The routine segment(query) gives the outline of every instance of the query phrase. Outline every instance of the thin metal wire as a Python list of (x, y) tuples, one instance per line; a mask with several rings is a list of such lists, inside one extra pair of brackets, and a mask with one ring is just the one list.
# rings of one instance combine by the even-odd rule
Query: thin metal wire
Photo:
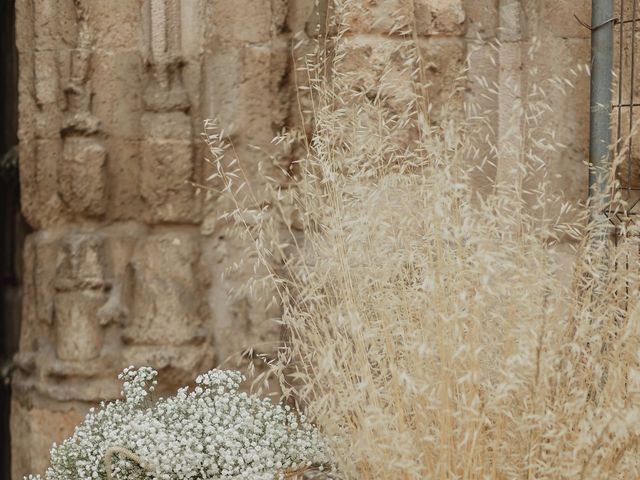
[(614, 17), (608, 19), (594, 26), (591, 25), (587, 23), (582, 20), (575, 14), (573, 16), (580, 25), (592, 31), (594, 31), (610, 23), (613, 23), (613, 25), (620, 23), (618, 18)]
[(640, 105), (640, 103), (635, 103), (631, 105), (632, 104), (626, 103), (622, 103), (624, 104), (614, 104), (613, 103), (612, 108), (617, 108), (619, 107), (624, 108), (633, 106), (634, 107), (639, 107)]
[(632, 23), (636, 21), (636, 20), (640, 20), (640, 19), (636, 18), (632, 18), (634, 19), (623, 20), (619, 19), (615, 19), (615, 23), (617, 24), (628, 23)]

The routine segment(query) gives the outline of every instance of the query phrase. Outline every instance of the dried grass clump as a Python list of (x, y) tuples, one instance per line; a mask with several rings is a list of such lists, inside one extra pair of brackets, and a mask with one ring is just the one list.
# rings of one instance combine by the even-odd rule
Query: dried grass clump
[[(321, 74), (310, 72), (315, 132), (293, 175), (295, 188), (273, 188), (273, 201), (249, 208), (253, 194), (239, 162), (229, 169), (221, 134), (210, 128), (208, 135), (226, 192), (234, 198), (238, 209), (227, 214), (243, 226), (256, 245), (257, 259), (268, 268), (283, 307), (282, 321), (289, 337), (273, 369), (286, 374), (285, 393), (294, 395), (331, 440), (344, 479), (581, 479), (640, 478), (638, 440), (640, 433), (640, 337), (636, 271), (626, 267), (629, 252), (638, 252), (637, 236), (621, 236), (617, 247), (601, 244), (598, 224), (586, 222), (586, 209), (562, 204), (548, 192), (543, 159), (532, 149), (519, 164), (514, 182), (493, 186), (493, 194), (475, 196), (468, 165), (480, 165), (477, 119), (466, 120), (442, 110), (437, 125), (428, 119), (433, 111), (420, 84), (420, 55), (411, 40), (398, 46), (414, 88), (404, 110), (392, 109), (381, 92), (394, 90), (382, 75), (378, 90), (358, 91), (349, 72), (344, 72), (339, 23), (335, 41), (319, 60)], [(539, 133), (537, 113), (546, 110), (539, 89), (520, 108), (529, 121), (528, 135)], [(571, 263), (556, 245), (574, 245)], [(291, 134), (277, 139), (283, 144), (301, 137)]]

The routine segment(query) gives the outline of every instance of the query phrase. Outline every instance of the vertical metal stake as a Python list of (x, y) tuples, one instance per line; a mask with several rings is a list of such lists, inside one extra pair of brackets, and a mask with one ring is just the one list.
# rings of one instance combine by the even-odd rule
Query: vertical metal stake
[(604, 217), (604, 210), (609, 204), (608, 182), (611, 166), (611, 155), (610, 151), (611, 137), (610, 115), (612, 102), (613, 37), (613, 0), (592, 0), (591, 67), (590, 127), (590, 146), (589, 195), (594, 214), (600, 217)]

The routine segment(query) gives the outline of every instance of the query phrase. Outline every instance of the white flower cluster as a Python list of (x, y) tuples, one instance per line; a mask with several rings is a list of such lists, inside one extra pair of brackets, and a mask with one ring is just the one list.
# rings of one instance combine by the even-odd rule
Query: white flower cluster
[[(150, 396), (156, 383), (157, 372), (147, 367), (136, 369), (130, 367), (122, 373), (124, 399), (102, 404), (98, 410), (91, 410), (82, 424), (77, 427), (73, 436), (51, 449), (51, 465), (46, 474), (46, 480), (95, 480), (107, 478), (107, 465), (112, 479), (143, 480), (232, 479), (271, 480), (275, 478), (283, 479), (288, 473), (313, 468), (322, 469), (331, 464), (329, 450), (319, 433), (302, 415), (298, 416), (290, 408), (238, 391), (244, 378), (239, 372), (214, 370), (197, 377), (195, 389), (181, 388), (176, 395), (151, 403)], [(30, 475), (27, 480), (40, 480)]]

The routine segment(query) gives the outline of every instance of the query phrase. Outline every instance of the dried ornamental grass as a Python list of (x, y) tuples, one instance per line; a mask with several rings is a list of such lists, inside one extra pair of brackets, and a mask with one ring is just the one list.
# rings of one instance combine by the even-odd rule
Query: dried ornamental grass
[[(556, 147), (544, 123), (545, 91), (554, 85), (538, 85), (517, 107), (526, 122), (525, 145), (529, 145), (508, 183), (492, 184), (488, 195), (477, 196), (469, 165), (484, 167), (495, 161), (496, 150), (477, 134), (486, 122), (481, 113), (466, 105), (466, 120), (456, 113), (456, 90), (449, 105), (437, 113), (428, 100), (421, 83), (423, 65), (410, 33), (399, 48), (413, 89), (403, 111), (391, 108), (383, 93), (399, 87), (382, 74), (377, 89), (358, 91), (343, 63), (342, 33), (348, 28), (338, 14), (335, 38), (323, 47), (308, 73), (312, 88), (314, 133), (292, 175), (293, 187), (273, 187), (271, 202), (253, 202), (250, 182), (213, 123), (207, 125), (206, 138), (212, 147), (215, 176), (237, 207), (225, 216), (234, 219), (254, 242), (256, 259), (269, 271), (283, 309), (282, 321), (289, 337), (272, 369), (283, 379), (283, 390), (300, 401), (332, 442), (342, 476), (352, 479), (569, 479), (640, 478), (638, 443), (640, 431), (639, 309), (634, 293), (639, 281), (637, 272), (624, 266), (637, 260), (638, 236), (623, 232), (616, 246), (600, 242), (600, 224), (589, 221), (587, 207), (569, 204), (551, 193), (544, 154)], [(305, 136), (292, 131), (275, 140), (282, 145), (293, 145)]]

